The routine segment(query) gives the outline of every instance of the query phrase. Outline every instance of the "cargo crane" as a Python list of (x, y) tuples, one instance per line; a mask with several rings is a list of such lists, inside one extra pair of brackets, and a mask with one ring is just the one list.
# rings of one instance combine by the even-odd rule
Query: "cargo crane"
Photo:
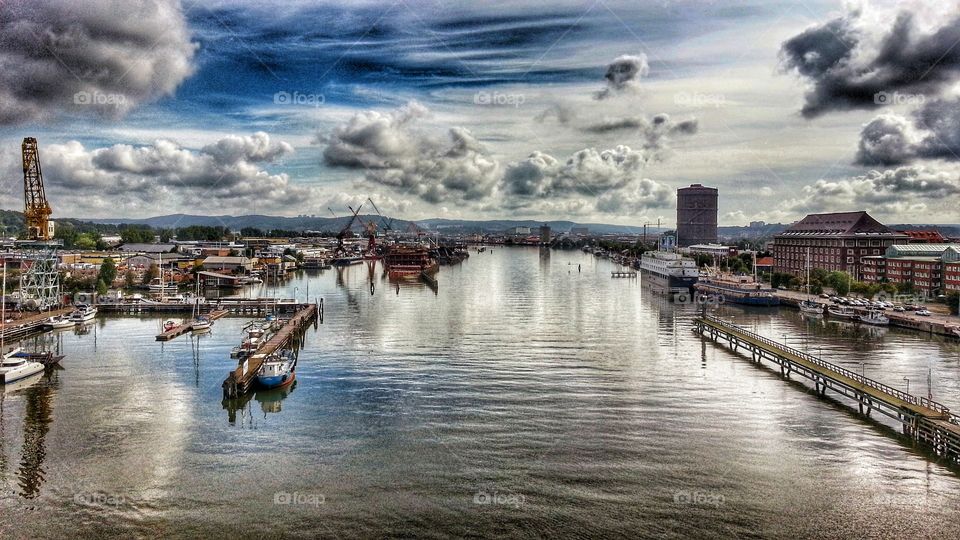
[(345, 251), (343, 240), (350, 235), (352, 226), (357, 217), (362, 206), (362, 204), (355, 210), (349, 206), (348, 207), (352, 214), (345, 227), (342, 228), (337, 235), (337, 245), (336, 254), (342, 256)]
[(384, 230), (388, 233), (394, 229), (392, 228), (393, 218), (391, 218), (388, 221), (382, 214), (370, 197), (368, 200), (375, 210), (377, 214), (380, 218)]
[(32, 137), (25, 137), (22, 144), (22, 153), (24, 184), (25, 206), (24, 214), (27, 239), (37, 241), (51, 241), (54, 236), (54, 222), (49, 219), (53, 211), (46, 198), (39, 158), (37, 140)]

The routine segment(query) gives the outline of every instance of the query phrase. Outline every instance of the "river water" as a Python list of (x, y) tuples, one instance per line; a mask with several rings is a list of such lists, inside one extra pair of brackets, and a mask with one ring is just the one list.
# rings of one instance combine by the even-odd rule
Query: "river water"
[[(263, 295), (325, 299), (324, 324), (308, 330), (292, 389), (257, 393), (238, 403), (222, 404), (220, 383), (236, 361), (228, 359), (246, 318), (220, 319), (210, 335), (157, 343), (160, 318), (102, 317), (83, 336), (68, 330), (41, 340), (66, 354), (62, 367), (30, 385), (0, 392), (0, 538), (241, 536), (246, 537), (492, 536), (653, 537), (955, 537), (960, 527), (960, 476), (909, 445), (889, 427), (863, 418), (850, 409), (698, 337), (690, 329), (696, 306), (672, 304), (644, 289), (637, 279), (611, 279), (612, 264), (581, 253), (498, 247), (440, 271), (437, 291), (420, 284), (394, 285), (366, 265), (301, 275), (282, 286), (250, 292)], [(770, 337), (820, 355), (892, 385), (926, 395), (928, 373), (934, 398), (960, 411), (960, 342), (894, 329), (872, 330), (804, 318), (790, 309), (721, 306), (717, 312)]]

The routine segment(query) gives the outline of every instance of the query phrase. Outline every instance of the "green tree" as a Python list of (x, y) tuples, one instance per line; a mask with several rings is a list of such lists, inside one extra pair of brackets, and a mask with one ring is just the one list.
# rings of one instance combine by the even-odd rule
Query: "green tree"
[(128, 268), (127, 273), (126, 271), (125, 277), (124, 284), (127, 289), (131, 289), (135, 287), (136, 283), (136, 272), (132, 268)]
[(159, 276), (159, 268), (156, 263), (152, 263), (144, 275), (143, 280), (143, 284), (146, 285), (152, 281)]
[(105, 257), (99, 270), (98, 279), (101, 280), (109, 286), (113, 283), (117, 276), (117, 269), (112, 257)]
[(74, 246), (78, 249), (85, 250), (91, 250), (96, 249), (96, 240), (91, 233), (84, 233), (77, 236), (74, 242)]
[(98, 279), (96, 285), (96, 290), (99, 295), (106, 295), (108, 291), (108, 287), (106, 283), (105, 283), (103, 279)]

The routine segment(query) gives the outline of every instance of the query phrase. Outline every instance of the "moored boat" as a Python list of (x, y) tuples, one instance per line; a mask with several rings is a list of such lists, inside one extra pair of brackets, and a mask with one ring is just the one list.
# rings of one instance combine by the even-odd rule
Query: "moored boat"
[(22, 352), (19, 348), (15, 349), (4, 354), (0, 359), (0, 383), (7, 384), (26, 378), (41, 372), (44, 370), (43, 364), (29, 360)]
[(92, 320), (97, 316), (97, 308), (86, 304), (76, 304), (74, 311), (69, 315), (69, 320), (74, 323), (80, 323)]
[(851, 308), (844, 306), (829, 306), (827, 310), (828, 314), (832, 317), (843, 319), (856, 319), (858, 316), (856, 312)]
[(878, 310), (873, 310), (864, 315), (859, 316), (859, 320), (864, 323), (879, 326), (885, 326), (889, 325), (890, 321), (883, 313)]
[(767, 288), (749, 276), (735, 276), (731, 277), (715, 277), (703, 278), (693, 287), (699, 292), (716, 297), (721, 301), (744, 305), (759, 306), (778, 306), (780, 302), (773, 289)]
[(644, 285), (648, 285), (653, 289), (664, 292), (688, 292), (695, 285), (699, 278), (699, 272), (695, 261), (670, 251), (652, 251), (642, 254), (639, 266)]
[(45, 326), (51, 329), (58, 329), (73, 328), (77, 324), (68, 317), (64, 315), (59, 316), (54, 316), (47, 319)]
[(823, 305), (819, 303), (808, 300), (802, 300), (798, 305), (801, 311), (801, 312), (805, 313), (818, 315), (822, 315), (824, 311)]
[(292, 352), (286, 349), (282, 349), (276, 353), (272, 354), (266, 358), (256, 378), (257, 384), (263, 388), (276, 388), (284, 386), (291, 383), (295, 379), (296, 359)]
[(399, 276), (405, 275), (416, 276), (423, 274), (433, 274), (438, 271), (439, 265), (428, 249), (419, 245), (408, 245), (399, 244), (388, 246), (383, 258), (385, 268), (390, 275)]

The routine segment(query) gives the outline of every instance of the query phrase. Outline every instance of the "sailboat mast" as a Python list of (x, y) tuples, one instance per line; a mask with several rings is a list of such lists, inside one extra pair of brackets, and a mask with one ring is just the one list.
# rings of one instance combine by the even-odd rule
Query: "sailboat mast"
[(6, 284), (7, 270), (6, 257), (4, 257), (2, 268), (3, 272), (2, 283), (2, 298), (0, 298), (0, 323), (2, 323), (3, 329), (0, 333), (0, 354), (3, 354), (5, 343), (4, 345), (6, 319), (5, 314)]

